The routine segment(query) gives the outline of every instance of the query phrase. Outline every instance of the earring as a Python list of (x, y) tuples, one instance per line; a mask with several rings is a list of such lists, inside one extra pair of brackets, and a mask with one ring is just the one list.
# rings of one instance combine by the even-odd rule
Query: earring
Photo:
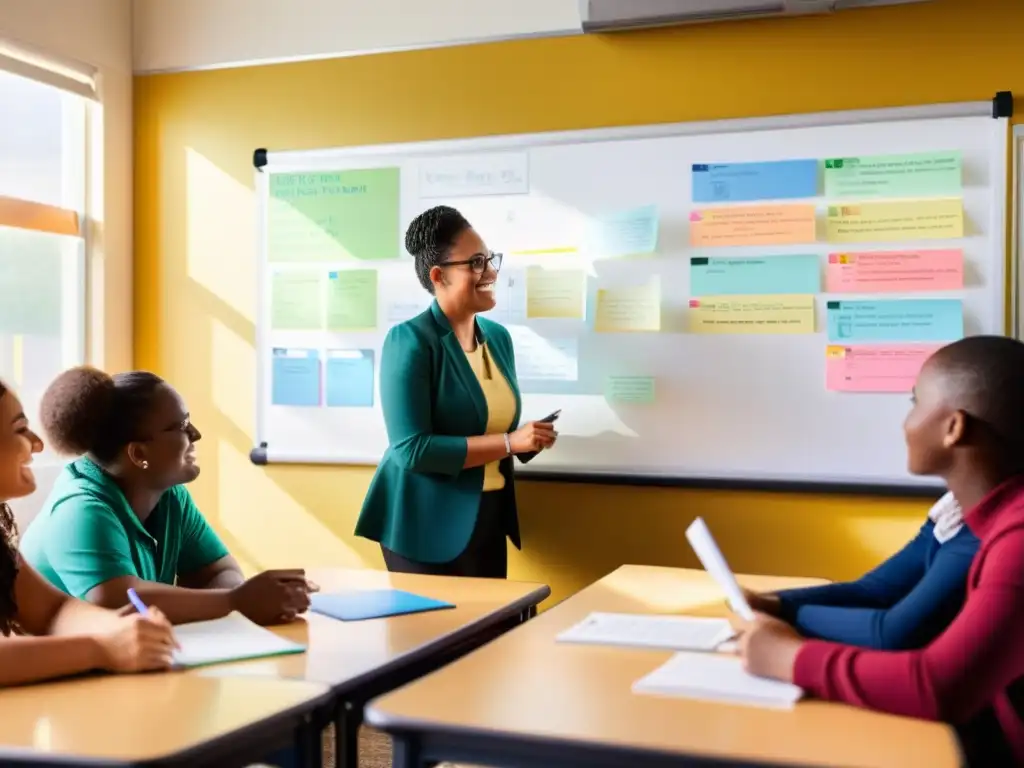
[(148, 469), (149, 464), (147, 460), (146, 462), (145, 460), (141, 462), (141, 467), (144, 469)]

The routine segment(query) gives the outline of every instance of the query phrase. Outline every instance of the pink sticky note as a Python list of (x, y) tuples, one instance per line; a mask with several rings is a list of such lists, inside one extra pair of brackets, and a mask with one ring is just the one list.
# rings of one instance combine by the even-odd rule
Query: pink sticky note
[(963, 288), (963, 251), (959, 249), (942, 250), (920, 250), (837, 253), (829, 254), (826, 276), (826, 291), (832, 293), (875, 293), (953, 290)]
[(830, 391), (890, 393), (910, 392), (923, 364), (941, 345), (910, 344), (906, 345), (890, 345), (828, 346), (826, 350), (826, 389)]
[(700, 247), (797, 244), (816, 242), (816, 211), (814, 205), (802, 204), (763, 205), (749, 205), (702, 209), (691, 214), (690, 238), (692, 247)]

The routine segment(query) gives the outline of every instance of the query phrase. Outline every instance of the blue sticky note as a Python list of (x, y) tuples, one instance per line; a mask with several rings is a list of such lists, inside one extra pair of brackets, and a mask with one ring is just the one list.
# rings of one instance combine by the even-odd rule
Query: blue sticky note
[(962, 302), (958, 299), (896, 299), (871, 301), (827, 301), (828, 341), (843, 343), (901, 342), (951, 342), (964, 337)]
[(271, 399), (273, 405), (296, 406), (319, 406), (321, 399), (321, 362), (318, 350), (274, 348), (272, 352), (272, 388)]
[(587, 250), (596, 257), (615, 257), (653, 254), (657, 249), (659, 226), (659, 216), (657, 206), (652, 204), (597, 217), (590, 224), (587, 245)]
[(310, 610), (343, 621), (356, 621), (430, 611), (454, 608), (453, 604), (399, 590), (383, 590), (355, 591), (332, 594), (324, 593), (311, 595)]
[(326, 384), (326, 404), (330, 407), (372, 407), (374, 403), (374, 352), (371, 348), (361, 350), (328, 350), (327, 355)]
[(697, 164), (692, 165), (692, 201), (699, 203), (732, 202), (809, 198), (818, 196), (818, 174), (819, 164), (817, 160), (787, 160), (767, 162)]
[(694, 257), (690, 259), (690, 292), (691, 296), (790, 294), (815, 294), (821, 291), (821, 272), (819, 256), (813, 254), (796, 255), (773, 255), (743, 258)]

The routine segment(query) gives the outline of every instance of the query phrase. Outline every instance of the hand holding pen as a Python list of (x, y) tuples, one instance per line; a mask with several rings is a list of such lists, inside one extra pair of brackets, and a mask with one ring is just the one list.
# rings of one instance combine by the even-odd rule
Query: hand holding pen
[(111, 630), (98, 638), (100, 655), (98, 666), (109, 671), (127, 673), (168, 669), (173, 664), (173, 652), (177, 646), (170, 622), (157, 608), (146, 606), (133, 589), (128, 589), (128, 599), (138, 613), (119, 617)]

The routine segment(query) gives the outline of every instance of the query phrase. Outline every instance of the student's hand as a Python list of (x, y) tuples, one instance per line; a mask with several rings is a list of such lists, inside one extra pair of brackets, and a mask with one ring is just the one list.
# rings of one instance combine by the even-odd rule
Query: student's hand
[(297, 615), (308, 609), (310, 588), (303, 569), (287, 569), (266, 571), (255, 576), (232, 590), (231, 595), (232, 608), (242, 613), (251, 620), (262, 625), (270, 625), (284, 623), (294, 620)]
[(792, 682), (796, 658), (805, 640), (791, 626), (780, 620), (763, 614), (757, 614), (753, 625), (739, 637), (739, 652), (746, 670), (756, 676)]
[(781, 602), (778, 596), (770, 593), (762, 593), (751, 591), (746, 589), (742, 589), (743, 594), (751, 608), (754, 612), (761, 613), (778, 618), (781, 614)]
[(98, 638), (101, 655), (100, 667), (111, 672), (129, 673), (169, 669), (173, 660), (173, 651), (177, 646), (170, 623), (158, 609), (150, 607), (146, 616), (135, 614), (117, 619), (112, 630)]
[(508, 436), (513, 454), (523, 454), (535, 452), (552, 447), (557, 439), (557, 434), (552, 423), (535, 421), (527, 423)]

